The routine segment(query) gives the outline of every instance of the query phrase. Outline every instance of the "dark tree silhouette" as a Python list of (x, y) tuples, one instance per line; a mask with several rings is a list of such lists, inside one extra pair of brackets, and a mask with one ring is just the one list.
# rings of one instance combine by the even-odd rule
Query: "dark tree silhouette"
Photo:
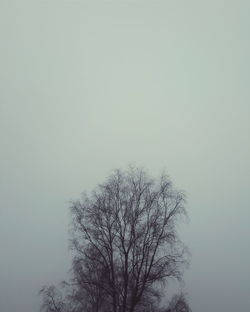
[(72, 203), (71, 209), (73, 218), (72, 245), (74, 256), (72, 268), (72, 278), (61, 293), (52, 286), (43, 288), (43, 309), (48, 312), (111, 312), (160, 311), (160, 300), (166, 292), (166, 282), (172, 278), (181, 279), (183, 266), (186, 262), (186, 249), (179, 240), (176, 231), (176, 224), (178, 217), (185, 214), (185, 198), (183, 193), (174, 189), (171, 182), (167, 176), (163, 175), (157, 181), (151, 178), (141, 169), (130, 168), (126, 171), (116, 170), (107, 180), (104, 184), (99, 185), (90, 196), (83, 195), (82, 200)]

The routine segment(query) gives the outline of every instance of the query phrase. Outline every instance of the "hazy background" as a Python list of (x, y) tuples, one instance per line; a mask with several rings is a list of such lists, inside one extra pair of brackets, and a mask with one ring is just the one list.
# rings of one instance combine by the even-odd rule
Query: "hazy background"
[(191, 267), (184, 277), (193, 312), (230, 311), (248, 311), (250, 304), (250, 226), (250, 142), (250, 103), (249, 79), (250, 67), (250, 2), (237, 0), (130, 1), (22, 0), (0, 0), (0, 127), (1, 149), (0, 178), (0, 312), (39, 312), (38, 290), (43, 284), (58, 282), (65, 277), (70, 265), (68, 246), (69, 200), (79, 198), (82, 191), (90, 189), (104, 180), (113, 168), (126, 166), (130, 162), (144, 166), (153, 174), (159, 174), (164, 167), (177, 186), (187, 192), (190, 222), (181, 226), (182, 237), (192, 252)]

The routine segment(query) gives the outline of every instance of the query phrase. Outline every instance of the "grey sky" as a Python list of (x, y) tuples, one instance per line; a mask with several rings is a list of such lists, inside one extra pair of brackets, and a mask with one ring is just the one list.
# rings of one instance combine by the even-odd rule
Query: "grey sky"
[(123, 167), (132, 162), (146, 167), (151, 174), (158, 174), (164, 167), (177, 186), (187, 192), (190, 222), (181, 226), (182, 237), (192, 252), (191, 266), (186, 275), (186, 286), (194, 312), (225, 312), (250, 310), (250, 249), (249, 245), (250, 231), (250, 146), (249, 142), (250, 90), (249, 86), (250, 24), (250, 2), (241, 0), (126, 1), (26, 0), (18, 1), (0, 0), (0, 136), (1, 144), (0, 181), (0, 312), (39, 312), (38, 288), (44, 284), (61, 281), (70, 266), (70, 254), (68, 250), (68, 200), (79, 198), (81, 191), (90, 189), (105, 178), (113, 168)]

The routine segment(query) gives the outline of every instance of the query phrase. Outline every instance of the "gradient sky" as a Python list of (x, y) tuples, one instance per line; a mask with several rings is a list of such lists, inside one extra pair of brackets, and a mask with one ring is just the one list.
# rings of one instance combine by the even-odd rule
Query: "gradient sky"
[(69, 201), (80, 197), (82, 191), (89, 190), (105, 179), (112, 169), (132, 163), (143, 166), (151, 173), (157, 175), (164, 169), (172, 178), (176, 186), (187, 192), (190, 223), (180, 225), (182, 237), (192, 252), (191, 267), (184, 276), (193, 312), (223, 312), (248, 311), (250, 304), (250, 139), (250, 85), (250, 2), (241, 0), (185, 0), (159, 1), (115, 0), (111, 1), (57, 0), (0, 0), (0, 129), (1, 151), (0, 176), (0, 312), (39, 312), (38, 290), (44, 284), (58, 282), (65, 277), (70, 267), (70, 254), (68, 247)]

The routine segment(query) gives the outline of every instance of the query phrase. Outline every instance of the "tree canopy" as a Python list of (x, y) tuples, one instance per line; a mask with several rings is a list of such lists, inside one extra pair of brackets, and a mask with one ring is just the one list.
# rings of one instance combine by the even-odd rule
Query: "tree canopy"
[(161, 299), (167, 297), (167, 284), (169, 280), (174, 279), (181, 280), (184, 266), (187, 262), (187, 250), (178, 237), (176, 227), (179, 217), (186, 214), (184, 193), (174, 188), (170, 179), (164, 174), (158, 179), (151, 178), (142, 168), (130, 168), (126, 170), (115, 170), (104, 183), (99, 185), (90, 195), (84, 194), (81, 200), (73, 202), (71, 207), (72, 217), (72, 231), (71, 244), (74, 254), (72, 264), (72, 278), (59, 290), (53, 286), (46, 286), (42, 289), (43, 299), (42, 308), (47, 312), (140, 312), (167, 311), (191, 311), (184, 296), (174, 297), (168, 307), (163, 307)]

